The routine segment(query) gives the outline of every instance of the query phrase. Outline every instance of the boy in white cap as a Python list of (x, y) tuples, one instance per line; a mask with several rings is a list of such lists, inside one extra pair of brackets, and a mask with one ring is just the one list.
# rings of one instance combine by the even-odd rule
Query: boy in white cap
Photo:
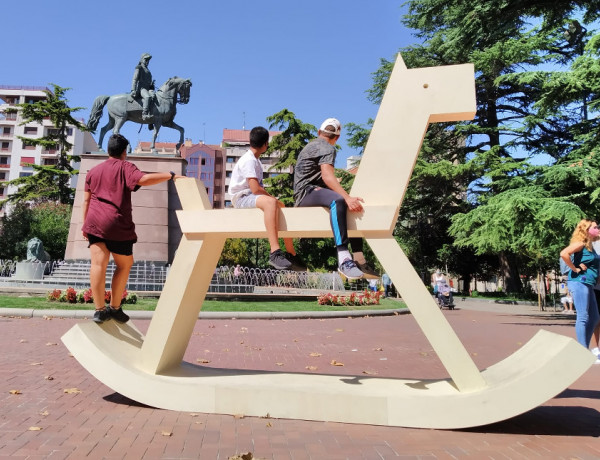
[(341, 123), (336, 118), (328, 118), (322, 123), (318, 133), (318, 137), (307, 144), (299, 154), (294, 173), (294, 194), (295, 206), (301, 207), (314, 206), (322, 206), (330, 209), (330, 220), (338, 255), (338, 269), (340, 273), (349, 279), (363, 278), (363, 273), (353, 260), (348, 248), (349, 241), (347, 231), (346, 215), (348, 210), (355, 212), (361, 212), (363, 199), (359, 197), (351, 197), (342, 187), (335, 176), (334, 169), (336, 154), (335, 145), (340, 136), (341, 130)]

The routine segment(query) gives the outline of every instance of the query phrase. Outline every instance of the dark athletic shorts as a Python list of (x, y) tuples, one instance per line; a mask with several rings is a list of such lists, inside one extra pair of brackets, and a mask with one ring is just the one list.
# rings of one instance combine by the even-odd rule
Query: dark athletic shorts
[(121, 255), (128, 256), (132, 255), (133, 251), (133, 245), (137, 240), (119, 241), (115, 241), (103, 239), (93, 235), (88, 234), (89, 248), (92, 244), (99, 243), (105, 243), (108, 250), (112, 253)]

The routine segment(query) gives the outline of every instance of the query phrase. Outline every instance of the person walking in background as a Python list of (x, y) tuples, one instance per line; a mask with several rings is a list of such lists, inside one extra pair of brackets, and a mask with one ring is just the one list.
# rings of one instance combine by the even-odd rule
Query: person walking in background
[[(592, 348), (592, 352), (596, 355), (597, 359), (597, 363), (600, 363), (600, 320), (598, 324), (594, 330), (592, 343), (596, 346)], [(600, 316), (600, 275), (596, 284), (594, 287), (594, 292), (596, 300), (599, 311)], [(600, 254), (600, 241), (593, 241), (592, 245), (597, 254)]]
[[(564, 296), (561, 297), (560, 301), (563, 306), (564, 310), (563, 311), (568, 314), (574, 314), (573, 305), (573, 298), (567, 287), (565, 294), (564, 292)], [(598, 295), (597, 297), (597, 303), (598, 301)]]
[[(141, 186), (148, 186), (183, 177), (171, 172), (143, 173), (132, 163), (126, 161), (128, 140), (120, 134), (113, 134), (108, 141), (108, 159), (90, 169), (86, 176), (84, 196), (82, 205), (83, 217), (82, 233), (84, 238), (88, 240), (91, 256), (90, 279), (93, 298), (96, 310), (93, 319), (97, 324), (113, 318), (119, 322), (128, 322), (129, 316), (121, 309), (121, 301), (133, 262), (133, 245), (137, 240), (132, 215), (131, 192), (136, 190)], [(111, 284), (111, 297), (109, 309), (105, 305), (105, 280), (107, 267), (111, 254), (116, 265)]]
[[(592, 242), (597, 240), (600, 234), (597, 224), (593, 221), (584, 218), (577, 225), (572, 235), (570, 244), (560, 252), (560, 256), (570, 270), (568, 276), (568, 289), (572, 294), (577, 315), (575, 325), (577, 341), (587, 349), (600, 318), (594, 290), (598, 277), (600, 265), (600, 258), (592, 246)], [(595, 362), (600, 364), (600, 358)]]
[(446, 279), (443, 273), (442, 273), (438, 268), (432, 276), (432, 280), (433, 292), (436, 296), (440, 290), (441, 286), (446, 283)]
[(384, 273), (382, 276), (382, 283), (384, 287), (384, 297), (386, 298), (390, 296), (391, 284), (391, 280), (388, 274)]

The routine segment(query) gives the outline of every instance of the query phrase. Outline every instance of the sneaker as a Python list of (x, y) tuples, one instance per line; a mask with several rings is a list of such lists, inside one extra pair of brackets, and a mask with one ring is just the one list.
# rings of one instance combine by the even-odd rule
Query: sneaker
[(293, 263), (288, 260), (287, 253), (281, 250), (282, 249), (278, 249), (271, 253), (269, 257), (269, 264), (275, 268), (279, 270), (289, 270)]
[(358, 263), (356, 263), (356, 266), (362, 271), (364, 275), (363, 277), (367, 279), (379, 279), (380, 277), (375, 271), (369, 264), (365, 262), (364, 264)]
[(126, 323), (130, 318), (123, 310), (122, 308), (114, 309), (113, 307), (109, 307), (107, 310), (109, 311), (110, 317), (121, 323)]
[(599, 359), (598, 357), (594, 363), (595, 364), (600, 364), (600, 356)]
[(600, 349), (597, 347), (591, 350), (594, 355), (598, 357), (600, 357)]
[(296, 254), (297, 255), (292, 255), (286, 252), (286, 254), (285, 252), (287, 258), (291, 263), (290, 269), (294, 271), (307, 271), (307, 267), (304, 261)]
[(357, 266), (354, 261), (350, 259), (345, 259), (340, 265), (338, 269), (339, 272), (348, 279), (352, 280), (359, 279), (363, 277), (363, 273)]
[(111, 316), (107, 308), (100, 310), (96, 310), (93, 317), (93, 321), (99, 324), (103, 323), (103, 322), (111, 319)]

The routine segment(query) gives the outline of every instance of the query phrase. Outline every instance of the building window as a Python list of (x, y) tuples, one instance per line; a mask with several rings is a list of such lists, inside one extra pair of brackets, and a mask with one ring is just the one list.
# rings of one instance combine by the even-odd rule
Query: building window
[(1, 150), (6, 151), (8, 151), (10, 147), (10, 143), (8, 142), (2, 142), (1, 145)]
[(10, 165), (9, 157), (3, 156), (4, 157), (0, 157), (0, 165), (4, 165), (6, 166)]
[(48, 166), (53, 165), (57, 165), (58, 163), (58, 159), (56, 158), (46, 158), (44, 159), (43, 160), (43, 165)]
[(5, 187), (0, 187), (0, 196), (4, 196), (5, 194)]
[(3, 134), (6, 135), (10, 135), (11, 133), (11, 128), (9, 127), (3, 127)]
[(26, 142), (22, 142), (22, 149), (25, 150), (35, 150), (35, 146), (27, 143)]
[(206, 165), (206, 159), (204, 158), (201, 159), (201, 164), (202, 166)]
[(0, 172), (0, 181), (5, 181), (6, 179), (6, 174), (8, 173), (4, 172)]
[(232, 204), (230, 200), (225, 200), (224, 205), (225, 203), (225, 207), (232, 207)]
[(227, 163), (233, 163), (235, 162), (235, 158), (233, 157), (227, 157)]
[(33, 175), (33, 173), (31, 172), (20, 172), (19, 177), (28, 177)]
[(35, 164), (35, 158), (33, 157), (21, 157), (20, 166), (30, 166), (31, 164)]
[(24, 130), (24, 134), (37, 134), (37, 127), (33, 127), (25, 126)]
[(198, 162), (198, 158), (192, 157), (188, 159), (189, 161), (190, 166), (197, 166)]
[(72, 136), (73, 134), (73, 128), (68, 127), (66, 130), (67, 136)]
[(226, 173), (226, 177), (229, 178), (231, 177), (232, 173), (232, 171), (227, 171)]

